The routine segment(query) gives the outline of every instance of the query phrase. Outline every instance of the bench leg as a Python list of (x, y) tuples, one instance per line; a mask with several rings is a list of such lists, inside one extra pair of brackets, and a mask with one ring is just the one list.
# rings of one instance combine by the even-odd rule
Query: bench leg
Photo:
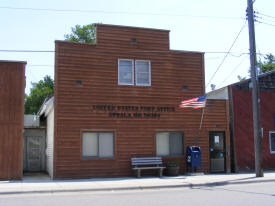
[(140, 178), (141, 176), (141, 170), (137, 170), (137, 177)]
[(159, 169), (159, 177), (162, 177), (163, 173), (163, 168)]

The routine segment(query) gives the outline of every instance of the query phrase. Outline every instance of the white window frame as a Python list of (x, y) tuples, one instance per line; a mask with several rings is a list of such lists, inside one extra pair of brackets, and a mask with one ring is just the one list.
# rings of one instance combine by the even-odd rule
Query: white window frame
[[(134, 85), (134, 71), (135, 63), (133, 59), (122, 59), (118, 59), (118, 85)], [(120, 62), (121, 60), (124, 61), (131, 61), (132, 63), (132, 82), (130, 84), (121, 82), (120, 77)]]
[[(137, 86), (151, 86), (151, 64), (150, 60), (135, 60), (135, 82)], [(138, 77), (137, 72), (138, 74), (137, 67), (137, 62), (148, 62), (149, 64), (149, 72), (148, 70), (149, 74), (149, 83), (147, 84), (142, 83), (138, 83)]]
[[(118, 60), (118, 85), (122, 85), (135, 86), (133, 85), (140, 86), (151, 86), (151, 61), (149, 60), (130, 59), (126, 59), (120, 58)], [(131, 61), (132, 63), (132, 81), (129, 85), (129, 83), (125, 83), (121, 82), (120, 77), (120, 63), (121, 59), (123, 61)], [(137, 62), (148, 62), (149, 64), (149, 83), (147, 84), (142, 83), (138, 83), (137, 78), (137, 65), (136, 67)]]
[[(86, 159), (97, 158), (103, 158), (101, 159), (108, 158), (114, 158), (115, 156), (115, 139), (114, 132), (100, 132), (88, 131), (84, 131), (80, 134), (82, 134), (81, 138), (82, 142), (82, 150), (81, 152), (82, 158)], [(97, 155), (95, 156), (84, 155), (83, 152), (83, 134), (85, 133), (93, 133), (97, 135)], [(100, 151), (99, 141), (100, 143), (99, 139), (99, 135), (103, 133), (109, 133), (113, 135), (112, 138), (113, 136), (113, 155), (111, 156), (100, 156), (100, 152), (99, 149)]]
[(275, 154), (275, 151), (272, 151), (272, 147), (271, 142), (272, 144), (271, 138), (271, 134), (275, 134), (275, 131), (269, 131), (269, 138), (270, 152), (271, 154)]

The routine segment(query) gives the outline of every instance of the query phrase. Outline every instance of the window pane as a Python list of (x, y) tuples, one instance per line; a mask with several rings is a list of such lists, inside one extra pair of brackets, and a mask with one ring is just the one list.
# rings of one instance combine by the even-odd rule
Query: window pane
[(141, 61), (137, 60), (136, 62), (136, 66), (139, 70), (139, 72), (147, 72), (148, 74), (149, 70), (149, 61)]
[(113, 157), (114, 155), (114, 142), (113, 133), (100, 133), (99, 136), (99, 156), (102, 157)]
[(133, 61), (131, 60), (119, 60), (118, 77), (119, 84), (133, 85)]
[(169, 134), (169, 141), (170, 151), (170, 155), (183, 155), (183, 137), (182, 133), (179, 133), (173, 132)]
[(137, 78), (139, 79), (137, 80), (139, 84), (147, 84), (145, 85), (150, 84), (149, 76), (147, 72), (147, 74), (145, 73), (139, 73)]
[(120, 72), (119, 75), (119, 82), (122, 84), (132, 84), (132, 73), (130, 72)]
[(121, 68), (122, 67), (123, 69), (123, 67), (126, 68), (132, 67), (132, 60), (119, 60), (119, 64)]
[(82, 134), (82, 156), (98, 156), (98, 138), (97, 133), (94, 133), (86, 132)]
[(275, 152), (275, 131), (274, 133), (270, 133), (270, 144), (271, 152)]
[(169, 133), (157, 133), (156, 138), (156, 148), (157, 152), (156, 150), (157, 155), (161, 156), (165, 156), (169, 155)]
[(150, 65), (150, 61), (141, 61), (137, 60), (136, 63), (136, 84), (139, 85), (150, 86), (151, 82)]

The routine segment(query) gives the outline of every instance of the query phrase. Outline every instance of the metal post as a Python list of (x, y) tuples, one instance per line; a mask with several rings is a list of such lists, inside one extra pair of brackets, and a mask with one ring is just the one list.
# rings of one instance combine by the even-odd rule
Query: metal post
[(254, 137), (255, 159), (255, 167), (256, 177), (263, 177), (262, 156), (262, 145), (261, 138), (260, 115), (259, 104), (260, 102), (258, 88), (258, 79), (256, 75), (256, 53), (255, 38), (254, 21), (254, 17), (253, 4), (252, 0), (247, 0), (247, 6), (248, 4), (247, 11), (248, 18), (249, 34), (250, 58), (251, 72), (251, 78), (253, 87), (252, 90), (253, 112), (253, 119)]

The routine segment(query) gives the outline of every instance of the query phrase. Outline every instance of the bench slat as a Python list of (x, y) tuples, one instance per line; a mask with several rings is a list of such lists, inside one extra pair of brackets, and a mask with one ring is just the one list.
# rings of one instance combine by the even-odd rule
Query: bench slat
[(160, 157), (134, 157), (130, 159), (133, 161), (134, 160), (162, 160), (162, 158)]
[(136, 168), (131, 168), (134, 170), (139, 170), (142, 169), (140, 170), (147, 169), (165, 169), (165, 167), (138, 167)]
[(135, 161), (137, 160), (131, 162), (134, 163), (146, 163), (150, 162), (152, 163), (163, 162), (161, 160), (157, 160), (151, 161), (145, 160)]
[(134, 157), (132, 158), (131, 159), (131, 165), (135, 167), (131, 169), (138, 171), (137, 172), (137, 176), (140, 177), (141, 171), (141, 170), (152, 169), (158, 169), (159, 171), (159, 175), (162, 176), (162, 172), (166, 167), (161, 166), (162, 164), (162, 157)]

